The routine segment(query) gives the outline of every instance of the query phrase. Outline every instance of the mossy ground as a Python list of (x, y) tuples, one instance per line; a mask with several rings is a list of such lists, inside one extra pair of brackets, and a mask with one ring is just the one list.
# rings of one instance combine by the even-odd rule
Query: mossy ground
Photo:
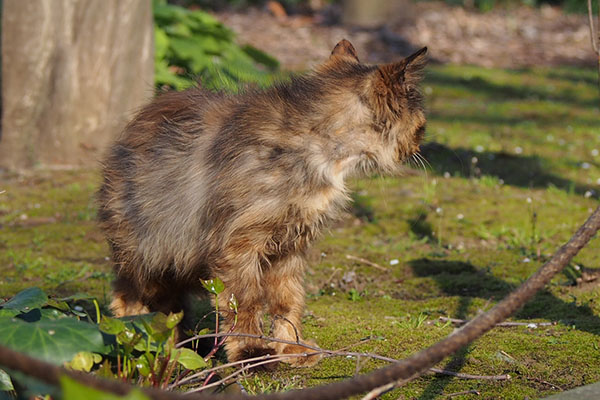
[[(535, 271), (569, 237), (597, 205), (600, 180), (600, 117), (595, 73), (591, 70), (562, 68), (509, 71), (471, 67), (431, 66), (424, 86), (429, 112), (428, 143), (422, 151), (431, 165), (415, 169), (405, 177), (364, 179), (350, 182), (356, 193), (353, 211), (316, 245), (307, 277), (308, 296), (304, 332), (325, 348), (337, 349), (370, 337), (374, 339), (352, 349), (400, 359), (445, 337), (454, 327), (435, 322), (440, 315), (467, 319), (492, 306)], [(443, 376), (426, 376), (388, 394), (384, 398), (444, 399), (447, 394), (474, 389), (487, 399), (510, 399), (535, 398), (600, 380), (600, 286), (593, 282), (576, 285), (574, 280), (585, 268), (599, 268), (598, 253), (600, 241), (595, 238), (576, 258), (569, 268), (512, 318), (519, 321), (554, 321), (555, 326), (497, 328), (439, 365), (444, 368), (477, 375), (511, 374), (510, 381), (464, 380)], [(27, 176), (3, 176), (0, 186), (0, 277), (0, 297), (9, 297), (26, 287), (39, 286), (55, 296), (84, 292), (96, 296), (105, 308), (109, 300), (111, 274), (108, 249), (95, 224), (93, 194), (100, 180), (97, 171), (39, 171)], [(278, 390), (322, 384), (354, 375), (357, 367), (354, 359), (330, 358), (309, 369), (280, 368), (274, 375), (258, 374), (244, 381), (249, 391)], [(346, 255), (361, 257), (386, 267), (388, 272), (348, 259)], [(383, 365), (383, 361), (361, 361), (361, 373)]]

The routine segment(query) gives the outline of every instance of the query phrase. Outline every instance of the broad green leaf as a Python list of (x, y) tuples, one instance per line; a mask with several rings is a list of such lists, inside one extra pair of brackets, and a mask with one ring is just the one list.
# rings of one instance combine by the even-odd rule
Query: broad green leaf
[(4, 317), (8, 317), (10, 318), (15, 316), (19, 314), (19, 311), (15, 310), (8, 309), (4, 309), (0, 308), (0, 318)]
[(74, 370), (87, 372), (91, 371), (92, 367), (96, 364), (102, 362), (102, 356), (98, 354), (85, 351), (77, 353), (71, 361), (65, 364), (65, 366)]
[(70, 310), (70, 308), (68, 304), (64, 301), (58, 301), (54, 299), (48, 299), (47, 304), (47, 306), (53, 307), (59, 310), (66, 312)]
[(23, 352), (37, 358), (59, 364), (70, 361), (79, 351), (87, 351), (101, 353), (105, 351), (102, 335), (95, 325), (68, 318), (53, 320), (44, 320), (28, 323), (16, 318), (3, 318), (0, 322), (0, 344), (5, 345), (17, 351)]
[(144, 394), (140, 389), (136, 388), (133, 389), (124, 396), (120, 396), (110, 393), (101, 391), (84, 385), (65, 375), (60, 377), (60, 381), (62, 392), (62, 399), (65, 400), (142, 400), (149, 400), (149, 397)]
[(203, 357), (202, 357), (192, 350), (187, 348), (183, 348), (176, 350), (179, 352), (179, 356), (176, 361), (183, 366), (188, 369), (195, 370), (195, 369), (206, 368), (207, 364)]
[(151, 338), (156, 342), (161, 343), (167, 340), (172, 333), (173, 329), (169, 327), (168, 316), (160, 312), (154, 316), (148, 327), (146, 325), (146, 329), (150, 335)]
[(35, 308), (39, 308), (47, 303), (48, 297), (44, 291), (37, 287), (33, 287), (24, 290), (20, 292), (8, 301), (1, 306), (3, 309), (16, 310), (20, 312), (26, 312), (30, 310)]
[(13, 385), (10, 377), (4, 370), (0, 369), (0, 391), (10, 391), (14, 390), (14, 386)]
[(167, 317), (166, 322), (166, 326), (168, 329), (172, 329), (177, 325), (180, 323), (183, 318), (183, 311), (182, 311), (178, 313), (170, 313)]
[(118, 319), (109, 317), (102, 315), (101, 320), (99, 327), (100, 331), (104, 332), (104, 333), (116, 335), (122, 332), (127, 328), (124, 322)]
[(146, 377), (150, 375), (151, 370), (149, 361), (145, 354), (143, 354), (136, 360), (135, 361), (135, 366), (138, 371), (142, 376)]
[(223, 282), (218, 278), (213, 278), (215, 279), (206, 280), (202, 280), (202, 283), (205, 289), (212, 293), (216, 295), (220, 294), (224, 289), (225, 287)]

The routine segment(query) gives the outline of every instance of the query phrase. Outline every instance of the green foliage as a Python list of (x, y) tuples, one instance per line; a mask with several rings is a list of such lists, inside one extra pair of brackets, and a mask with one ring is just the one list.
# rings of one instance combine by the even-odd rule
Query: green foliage
[(10, 318), (4, 317), (0, 319), (0, 344), (7, 346), (15, 350), (20, 351), (41, 359), (59, 364), (70, 361), (81, 351), (101, 352), (105, 351), (102, 335), (96, 326), (71, 318), (53, 319), (45, 318), (39, 313), (41, 319), (34, 322), (27, 322), (20, 318)]
[(120, 396), (98, 390), (84, 385), (66, 376), (61, 376), (60, 381), (61, 382), (62, 396), (63, 400), (78, 400), (82, 399), (89, 400), (149, 400), (149, 397), (144, 394), (138, 389), (132, 390), (124, 396)]
[(235, 43), (235, 34), (213, 17), (200, 10), (191, 10), (178, 6), (167, 4), (166, 0), (154, 0), (153, 4), (155, 24), (155, 81), (158, 86), (166, 86), (181, 90), (195, 85), (197, 81), (204, 87), (210, 89), (223, 88), (234, 92), (243, 84), (254, 84), (265, 86), (272, 82), (273, 72), (277, 71), (279, 64), (277, 60), (253, 46), (247, 45), (241, 47)]
[(5, 370), (0, 369), (0, 392), (5, 391), (10, 391), (14, 390), (14, 387), (9, 375), (4, 371)]
[[(87, 313), (76, 310), (82, 307), (71, 307), (69, 302), (87, 300), (88, 296), (78, 295), (59, 300), (51, 299), (39, 288), (27, 288), (0, 306), (0, 344), (50, 362), (75, 370), (88, 372), (93, 371), (104, 377), (116, 377), (141, 384), (165, 388), (174, 376), (189, 370), (205, 369), (208, 365), (203, 357), (188, 349), (180, 349), (175, 346), (175, 330), (183, 317), (183, 312), (167, 314), (157, 313), (119, 319), (101, 315), (99, 324), (94, 323)], [(66, 398), (93, 398), (102, 394), (93, 392), (85, 396), (77, 394), (87, 389), (63, 380), (63, 389)], [(0, 391), (12, 390), (12, 384), (7, 374), (0, 370)], [(223, 290), (222, 282), (215, 280), (215, 285)], [(141, 394), (130, 394), (131, 398), (140, 398)]]

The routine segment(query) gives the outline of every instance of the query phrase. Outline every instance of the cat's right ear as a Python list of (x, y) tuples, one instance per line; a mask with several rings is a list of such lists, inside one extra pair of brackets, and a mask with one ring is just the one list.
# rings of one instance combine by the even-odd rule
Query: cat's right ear
[(414, 86), (418, 85), (422, 78), (423, 74), (423, 70), (427, 61), (427, 47), (424, 47), (413, 54), (398, 62), (390, 64), (385, 64), (378, 67), (378, 76), (375, 89), (381, 92), (385, 92), (390, 88), (395, 92), (400, 91), (404, 91)]
[(351, 43), (347, 39), (343, 39), (335, 45), (332, 51), (329, 60), (345, 60), (357, 62), (360, 62), (358, 58), (357, 53), (355, 49)]

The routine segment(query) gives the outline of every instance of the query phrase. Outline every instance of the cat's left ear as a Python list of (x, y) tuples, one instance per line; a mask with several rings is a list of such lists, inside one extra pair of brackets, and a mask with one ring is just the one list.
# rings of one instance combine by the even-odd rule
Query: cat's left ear
[(332, 51), (329, 60), (345, 60), (349, 61), (360, 62), (358, 58), (357, 53), (355, 49), (351, 43), (347, 39), (343, 39), (335, 45)]
[(385, 86), (390, 87), (395, 87), (399, 85), (406, 87), (418, 84), (422, 78), (424, 68), (427, 62), (427, 47), (424, 47), (399, 62), (390, 64), (383, 65), (378, 68), (380, 78)]

